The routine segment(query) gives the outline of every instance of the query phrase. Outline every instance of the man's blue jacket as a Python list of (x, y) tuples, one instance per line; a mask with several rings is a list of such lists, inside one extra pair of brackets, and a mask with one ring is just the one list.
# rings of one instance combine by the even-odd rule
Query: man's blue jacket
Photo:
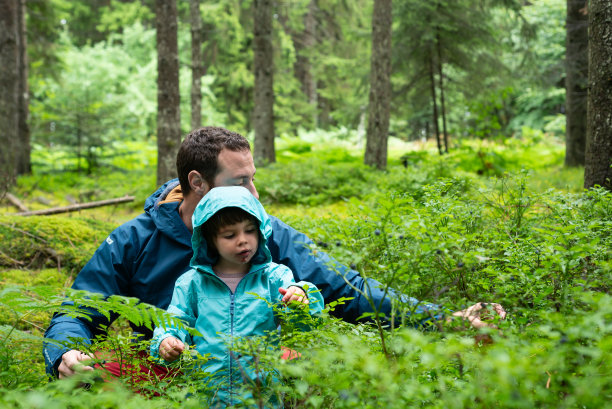
[[(192, 256), (191, 233), (182, 220), (178, 211), (182, 196), (174, 201), (165, 201), (170, 191), (181, 192), (178, 178), (165, 184), (146, 200), (143, 214), (115, 229), (99, 247), (91, 259), (77, 276), (72, 288), (98, 293), (105, 296), (116, 295), (135, 297), (146, 303), (165, 309), (170, 303), (176, 279), (188, 270)], [(353, 299), (342, 305), (338, 305), (332, 314), (350, 322), (356, 322), (361, 315), (373, 311), (367, 300), (344, 281), (366, 292), (366, 281), (355, 271), (341, 265), (322, 252), (313, 253), (309, 247), (313, 244), (309, 238), (271, 215), (272, 233), (267, 242), (273, 261), (287, 266), (292, 270), (296, 281), (307, 281), (315, 284), (323, 296), (326, 304), (344, 297)], [(92, 321), (55, 314), (44, 337), (62, 342), (77, 338), (88, 345), (95, 336), (105, 333), (102, 328), (109, 325), (115, 317), (109, 320), (100, 314), (92, 313)], [(42, 348), (48, 374), (56, 375), (63, 354), (73, 348), (46, 342)], [(370, 293), (380, 312), (391, 314), (391, 298), (385, 297), (376, 280), (369, 280)], [(133, 327), (134, 331), (143, 334), (149, 339), (153, 333), (145, 327)], [(410, 303), (418, 303), (413, 298)]]

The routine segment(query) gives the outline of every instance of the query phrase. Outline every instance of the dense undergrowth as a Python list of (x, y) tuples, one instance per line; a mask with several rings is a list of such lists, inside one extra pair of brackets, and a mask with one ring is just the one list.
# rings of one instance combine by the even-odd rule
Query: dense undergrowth
[[(409, 304), (397, 304), (390, 329), (379, 333), (373, 325), (351, 325), (325, 316), (310, 333), (284, 328), (282, 343), (302, 353), (301, 359), (285, 361), (256, 339), (244, 340), (242, 352), (258, 356), (261, 367), (279, 371), (284, 381), (269, 389), (247, 384), (255, 397), (251, 404), (263, 404), (274, 394), (288, 407), (569, 408), (604, 408), (612, 402), (612, 265), (612, 195), (605, 190), (580, 191), (579, 172), (561, 171), (561, 152), (551, 141), (523, 140), (498, 145), (467, 142), (442, 158), (424, 151), (396, 152), (386, 173), (374, 171), (361, 165), (359, 157), (342, 148), (319, 150), (313, 144), (283, 140), (278, 164), (258, 171), (256, 184), (269, 211), (310, 236), (316, 243), (312, 250), (329, 252), (338, 260), (404, 294), (440, 305), (442, 311), (462, 308), (477, 301), (497, 301), (510, 312), (507, 320), (497, 322), (498, 330), (465, 329), (462, 323), (441, 321), (428, 330), (414, 329)], [(196, 368), (207, 358), (185, 355), (180, 362), (183, 374), (164, 380), (152, 378), (137, 385), (143, 393), (134, 395), (129, 377), (115, 383), (100, 382), (98, 372), (66, 381), (47, 383), (40, 352), (41, 337), (52, 312), (59, 307), (67, 285), (111, 229), (135, 212), (103, 209), (73, 215), (21, 218), (4, 214), (0, 219), (0, 406), (21, 408), (200, 407), (207, 388), (205, 375)], [(96, 192), (92, 200), (129, 193), (137, 195), (135, 209), (155, 187), (149, 177), (151, 168), (133, 169), (142, 177), (125, 182), (124, 172), (106, 170), (97, 175), (69, 174), (70, 186), (41, 167), (32, 177), (21, 179), (15, 193), (35, 204), (37, 195), (53, 197), (58, 205), (82, 189)], [(129, 299), (93, 300), (100, 309), (124, 312), (112, 335), (93, 349), (119, 351), (126, 360), (134, 350), (124, 321), (137, 319), (155, 325), (164, 313), (142, 309)]]

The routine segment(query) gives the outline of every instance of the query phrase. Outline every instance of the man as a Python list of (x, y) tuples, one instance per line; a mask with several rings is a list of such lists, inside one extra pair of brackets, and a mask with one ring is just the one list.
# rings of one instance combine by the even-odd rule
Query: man
[[(109, 235), (76, 278), (72, 288), (100, 293), (106, 296), (117, 295), (136, 297), (142, 301), (164, 309), (169, 305), (176, 279), (189, 269), (189, 263), (193, 254), (191, 245), (192, 223), (191, 217), (200, 199), (214, 186), (244, 186), (258, 199), (258, 193), (254, 184), (255, 168), (248, 141), (239, 134), (218, 127), (206, 127), (192, 131), (181, 145), (177, 157), (178, 180), (173, 180), (160, 187), (145, 203), (145, 213), (119, 227)], [(392, 301), (378, 288), (379, 282), (369, 279), (369, 284), (356, 272), (338, 264), (323, 253), (313, 255), (309, 247), (312, 240), (271, 216), (272, 234), (267, 243), (274, 262), (288, 266), (294, 273), (295, 279), (312, 282), (320, 289), (326, 303), (343, 298), (353, 298), (335, 309), (334, 315), (354, 323), (362, 314), (373, 311), (363, 293), (369, 293), (381, 312), (389, 315)], [(113, 321), (94, 311), (90, 313), (91, 321), (57, 314), (52, 320), (44, 337), (57, 341), (68, 341), (72, 338), (88, 343)], [(43, 353), (48, 373), (63, 378), (72, 375), (79, 364), (91, 358), (78, 350), (60, 347), (57, 343), (45, 343)], [(455, 314), (464, 316), (475, 326), (486, 325), (478, 319), (479, 303), (469, 309)], [(143, 327), (133, 327), (134, 331), (150, 339), (151, 331)], [(417, 313), (424, 313), (431, 306), (426, 304), (417, 306)], [(494, 304), (496, 310), (502, 317), (506, 314), (501, 307)], [(407, 302), (418, 304), (417, 300), (408, 298)]]

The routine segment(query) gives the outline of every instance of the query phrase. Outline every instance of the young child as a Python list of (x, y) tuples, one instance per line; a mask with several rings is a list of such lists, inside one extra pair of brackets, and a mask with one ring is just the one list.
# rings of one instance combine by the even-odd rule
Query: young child
[(297, 302), (305, 304), (310, 314), (319, 313), (323, 308), (323, 298), (313, 284), (305, 282), (295, 283), (291, 270), (285, 266), (273, 263), (265, 241), (271, 234), (270, 220), (259, 202), (245, 187), (216, 187), (209, 191), (199, 203), (192, 217), (193, 225), (192, 245), (194, 254), (190, 263), (191, 269), (177, 279), (168, 311), (203, 335), (191, 337), (186, 331), (171, 327), (155, 329), (150, 353), (169, 362), (176, 360), (187, 345), (194, 345), (201, 355), (211, 354), (206, 368), (218, 388), (213, 403), (226, 406), (239, 403), (244, 396), (239, 394), (239, 389), (245, 383), (244, 374), (252, 378), (257, 376), (249, 369), (251, 358), (231, 353), (232, 338), (257, 335), (262, 336), (276, 333), (279, 323), (270, 304)]

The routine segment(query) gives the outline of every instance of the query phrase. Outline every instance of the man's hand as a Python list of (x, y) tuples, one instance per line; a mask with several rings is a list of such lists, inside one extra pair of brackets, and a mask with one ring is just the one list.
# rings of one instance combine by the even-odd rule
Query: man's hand
[(279, 288), (279, 292), (283, 297), (281, 302), (285, 304), (289, 304), (293, 301), (297, 301), (304, 304), (308, 304), (309, 302), (308, 298), (307, 298), (305, 293), (302, 288), (295, 286), (291, 286), (287, 289), (283, 288)]
[(185, 346), (183, 342), (178, 339), (174, 337), (166, 337), (161, 343), (159, 349), (159, 354), (165, 361), (171, 362), (175, 361), (184, 350)]
[(464, 310), (454, 312), (451, 316), (460, 317), (468, 321), (473, 327), (478, 328), (489, 327), (496, 328), (496, 326), (483, 321), (483, 320), (493, 318), (489, 315), (487, 316), (482, 312), (487, 312), (487, 307), (492, 307), (496, 314), (500, 316), (501, 320), (506, 318), (506, 312), (500, 304), (494, 303), (486, 303), (482, 302), (473, 305)]
[(67, 378), (75, 374), (80, 371), (89, 371), (93, 370), (93, 367), (87, 365), (86, 361), (93, 359), (89, 355), (77, 350), (70, 350), (62, 355), (62, 359), (58, 369), (59, 378), (62, 379)]

